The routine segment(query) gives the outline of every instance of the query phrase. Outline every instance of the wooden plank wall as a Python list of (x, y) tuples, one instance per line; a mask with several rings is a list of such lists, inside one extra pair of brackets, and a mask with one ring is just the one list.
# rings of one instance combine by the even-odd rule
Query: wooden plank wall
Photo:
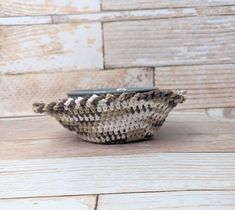
[(235, 63), (235, 0), (194, 0), (169, 1), (159, 0), (128, 0), (80, 0), (62, 1), (30, 0), (26, 2), (22, 0), (0, 0), (0, 117), (6, 116), (31, 115), (31, 102), (38, 100), (49, 101), (63, 96), (68, 89), (97, 87), (156, 86), (163, 88), (184, 89), (188, 90), (188, 99), (186, 103), (178, 107), (178, 109), (191, 109), (235, 107)]
[[(88, 71), (82, 71), (80, 72), (76, 71), (64, 72), (42, 73), (30, 73), (22, 74), (4, 75), (0, 80), (0, 95), (4, 97), (4, 99), (1, 103), (0, 109), (3, 109), (6, 115), (29, 115), (33, 114), (31, 110), (31, 104), (36, 101), (40, 101), (42, 100), (48, 103), (58, 98), (65, 98), (68, 91), (75, 88), (81, 89), (84, 88), (95, 88), (116, 87), (147, 86), (152, 84), (153, 70), (148, 68), (131, 68), (129, 69), (118, 69), (114, 71), (110, 70)], [(8, 95), (10, 91), (11, 95)]]

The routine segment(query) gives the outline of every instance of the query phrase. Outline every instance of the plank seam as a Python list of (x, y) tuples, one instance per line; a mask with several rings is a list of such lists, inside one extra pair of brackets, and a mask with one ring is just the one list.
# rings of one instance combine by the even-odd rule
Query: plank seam
[(101, 26), (102, 40), (102, 47), (103, 61), (103, 69), (107, 69), (105, 67), (105, 45), (104, 30), (104, 23), (101, 22)]
[[(100, 197), (100, 196), (111, 195), (130, 194), (141, 194), (146, 193), (144, 194), (153, 193), (161, 193), (180, 192), (201, 192), (199, 191), (206, 192), (211, 192), (215, 191), (220, 192), (234, 192), (235, 190), (235, 189), (189, 189), (187, 190), (165, 190), (155, 191), (157, 190), (149, 191), (141, 191), (131, 192), (133, 191), (125, 192), (106, 193), (100, 193), (95, 196), (97, 196), (96, 199)], [(33, 196), (17, 197), (13, 197), (1, 198), (0, 196), (0, 201), (3, 200), (18, 200), (25, 199), (44, 198), (56, 198), (73, 197), (77, 197), (90, 196), (94, 196), (94, 194), (69, 194), (67, 195), (49, 195), (41, 196), (43, 195), (37, 196)], [(97, 206), (98, 208), (93, 210), (98, 210), (99, 208), (97, 204)], [(99, 201), (98, 199), (97, 201)]]
[(100, 9), (101, 13), (103, 11), (105, 11), (103, 7), (103, 0), (100, 0)]
[(39, 71), (32, 72), (34, 71), (20, 72), (11, 72), (1, 73), (0, 71), (0, 76), (14, 76), (21, 75), (38, 74), (54, 74), (75, 73), (82, 73), (91, 72), (91, 73), (95, 71), (104, 71), (108, 70), (112, 71), (119, 70), (127, 69), (125, 70), (139, 69), (143, 69), (154, 68), (150, 66), (143, 66), (141, 67), (127, 67), (121, 68), (123, 67), (113, 68), (109, 68), (97, 69), (79, 70), (73, 70), (55, 71), (49, 71), (45, 70)]
[(94, 210), (98, 210), (98, 205), (99, 199), (99, 195), (96, 195), (95, 206), (94, 205)]
[(50, 15), (51, 19), (51, 24), (55, 24), (54, 21), (54, 16), (52, 15)]
[(153, 73), (153, 79), (154, 87), (157, 87), (157, 83), (156, 78), (157, 71), (155, 67), (154, 66)]
[(155, 9), (151, 8), (143, 8), (127, 9), (124, 10), (120, 9), (104, 9), (104, 7), (102, 11), (109, 12), (113, 12), (122, 11), (120, 12), (127, 11), (137, 11), (148, 10), (150, 11), (155, 10), (170, 9), (182, 9), (197, 8), (205, 8), (212, 7), (210, 8), (223, 7), (230, 7), (235, 6), (235, 4), (230, 4), (226, 5), (220, 5), (204, 6), (198, 6), (192, 7), (192, 6), (172, 7), (165, 7), (153, 8)]
[[(235, 62), (230, 62), (226, 63), (200, 63), (184, 64), (175, 64), (169, 65), (171, 64), (167, 65), (157, 65), (153, 66), (156, 68), (165, 67), (177, 67), (198, 66), (205, 66), (205, 65), (207, 66), (212, 65), (210, 66), (217, 65), (224, 65), (235, 64)], [(107, 68), (111, 70), (113, 69), (132, 68), (144, 68), (144, 67), (148, 68), (152, 68), (152, 66), (145, 66), (147, 65), (143, 66), (136, 65), (126, 66), (120, 66), (116, 67), (107, 65), (106, 69)]]
[[(195, 192), (206, 191), (211, 192), (215, 191), (228, 192), (234, 192), (235, 190), (235, 189), (207, 189), (190, 189), (186, 190), (168, 190), (160, 191), (152, 190), (154, 191), (149, 190), (151, 191), (146, 191), (130, 192), (132, 191), (128, 192), (124, 192), (110, 193), (99, 193), (99, 196), (108, 195), (126, 194), (140, 194), (147, 193), (145, 194), (152, 193), (160, 193), (177, 192)], [(89, 194), (88, 195), (89, 197)]]

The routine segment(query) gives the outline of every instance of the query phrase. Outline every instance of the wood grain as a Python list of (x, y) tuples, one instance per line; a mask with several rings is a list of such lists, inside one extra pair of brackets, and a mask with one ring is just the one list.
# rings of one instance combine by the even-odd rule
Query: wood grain
[(235, 6), (217, 6), (215, 7), (207, 7), (185, 8), (173, 8), (144, 10), (144, 9), (140, 10), (108, 11), (90, 14), (82, 14), (60, 15), (53, 15), (53, 23), (67, 23), (88, 22), (93, 22), (97, 21), (106, 22), (120, 21), (129, 20), (146, 20), (150, 19), (169, 18), (189, 17), (198, 16), (206, 16), (231, 15), (235, 15)]
[(0, 166), (1, 170), (0, 177), (0, 198), (44, 196), (69, 195), (94, 194), (130, 192), (155, 191), (180, 190), (235, 190), (235, 153), (193, 153), (176, 153), (168, 154), (154, 153), (147, 155), (135, 155), (115, 156), (75, 158), (25, 160), (16, 160), (0, 161)]
[(235, 121), (235, 108), (226, 108), (222, 109), (216, 108), (218, 109), (207, 109), (206, 111), (209, 117), (216, 119), (220, 121), (231, 121), (229, 122)]
[(0, 5), (1, 9), (0, 12), (0, 16), (20, 16), (37, 15), (58, 14), (84, 13), (85, 12), (95, 12), (100, 10), (100, 0), (77, 0), (63, 1), (53, 0), (49, 1), (45, 0), (26, 0), (28, 1), (20, 0), (10, 0), (12, 1), (4, 0), (0, 0)]
[(235, 56), (235, 49), (233, 44), (235, 40), (235, 34), (234, 30), (235, 24), (235, 16), (212, 16), (208, 17), (195, 17), (168, 19), (145, 20), (137, 21), (124, 21), (120, 22), (104, 23), (105, 67), (120, 67), (124, 66), (128, 67), (139, 66), (157, 66), (206, 64), (229, 63), (233, 63)]
[(71, 210), (94, 210), (95, 206), (95, 196), (70, 196), (68, 197), (56, 197), (36, 198), (15, 199), (8, 199), (0, 200), (0, 207), (1, 209), (14, 210), (30, 210), (54, 210), (52, 209), (61, 210), (65, 210), (69, 208)]
[(124, 194), (112, 195), (103, 195), (99, 197), (98, 210), (128, 210), (132, 209), (137, 210), (157, 210), (155, 209), (173, 210), (177, 209), (184, 210), (214, 210), (212, 209), (221, 210), (233, 210), (235, 205), (235, 192), (233, 191), (185, 191), (178, 192), (172, 192), (150, 193)]
[(157, 87), (163, 88), (178, 89), (182, 89), (187, 90), (187, 98), (186, 102), (177, 108), (184, 109), (200, 108), (223, 107), (235, 107), (235, 70), (234, 72), (235, 64), (227, 64), (225, 65), (209, 65), (187, 66), (161, 67), (155, 69), (155, 83)]
[(58, 124), (53, 118), (47, 117), (15, 118), (0, 119), (0, 160), (34, 159), (55, 158), (100, 156), (115, 155), (126, 155), (168, 152), (235, 152), (235, 125), (233, 120), (225, 116), (221, 117), (212, 118), (208, 116), (203, 112), (172, 112), (162, 128), (157, 132), (152, 140), (132, 144), (120, 145), (99, 145), (86, 142), (79, 139), (75, 133), (68, 131)]
[(96, 13), (88, 13), (82, 14), (78, 13), (54, 15), (48, 16), (33, 16), (11, 17), (0, 17), (0, 25), (28, 25), (52, 23), (56, 24), (67, 23), (76, 23), (99, 22), (105, 22), (131, 20), (143, 20), (165, 18), (177, 18), (182, 17), (205, 16), (220, 15), (235, 15), (235, 6), (217, 6), (215, 7), (209, 7), (187, 8), (174, 8), (143, 10), (114, 11), (103, 11)]
[(179, 0), (181, 1), (169, 0), (168, 1), (162, 0), (155, 1), (153, 0), (127, 0), (129, 1), (123, 0), (102, 0), (102, 8), (105, 10), (123, 10), (144, 9), (165, 8), (190, 7), (199, 7), (218, 6), (233, 5), (235, 4), (233, 0), (219, 0), (221, 1), (215, 0), (202, 0), (204, 1), (198, 0)]
[(102, 43), (101, 28), (100, 23), (90, 23), (85, 24), (73, 24), (51, 25), (16, 26), (0, 26), (0, 44), (1, 48), (0, 61), (0, 73), (15, 73), (34, 72), (45, 71), (49, 72), (56, 71), (67, 71), (73, 69), (98, 69), (103, 67)]
[(114, 70), (92, 71), (70, 71), (72, 72), (36, 73), (20, 74), (12, 75), (4, 74), (0, 75), (0, 116), (30, 115), (34, 114), (32, 111), (32, 102), (41, 101), (50, 102), (57, 99), (66, 97), (67, 92), (72, 89), (106, 88), (109, 87), (134, 87), (153, 86), (153, 70), (145, 68), (135, 68), (131, 69), (120, 69)]
[(7, 25), (5, 26), (20, 25), (26, 25), (43, 24), (48, 24), (52, 23), (52, 17), (50, 16), (27, 16), (23, 17), (0, 17), (0, 26)]
[(176, 8), (174, 9), (168, 9), (146, 10), (142, 10), (124, 11), (120, 11), (102, 12), (90, 14), (81, 14), (65, 15), (53, 16), (53, 22), (56, 23), (64, 23), (89, 22), (99, 21), (104, 22), (116, 21), (131, 20), (135, 20), (159, 18), (172, 18), (181, 17), (196, 16), (198, 12), (194, 9), (190, 8)]

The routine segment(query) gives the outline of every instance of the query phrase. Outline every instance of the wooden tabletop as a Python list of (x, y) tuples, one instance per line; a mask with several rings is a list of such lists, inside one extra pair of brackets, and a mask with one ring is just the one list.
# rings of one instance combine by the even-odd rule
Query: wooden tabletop
[(150, 141), (119, 145), (101, 145), (89, 143), (79, 139), (75, 133), (66, 130), (53, 119), (46, 116), (23, 117), (17, 118), (0, 118), (0, 209), (15, 210), (36, 209), (105, 210), (179, 209), (235, 209), (235, 120), (232, 112), (228, 115), (221, 109), (212, 109), (205, 111), (172, 112), (163, 126)]

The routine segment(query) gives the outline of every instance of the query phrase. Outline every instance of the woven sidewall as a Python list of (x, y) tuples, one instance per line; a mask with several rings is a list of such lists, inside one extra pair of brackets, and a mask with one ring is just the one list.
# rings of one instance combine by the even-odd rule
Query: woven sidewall
[(154, 131), (160, 127), (164, 122), (169, 113), (178, 103), (182, 103), (185, 99), (183, 95), (179, 92), (175, 92), (168, 90), (163, 90), (155, 89), (157, 90), (141, 93), (124, 93), (117, 95), (107, 94), (100, 96), (79, 97), (75, 99), (70, 98), (56, 102), (53, 102), (47, 105), (39, 103), (34, 103), (34, 110), (41, 113), (46, 112), (57, 119), (64, 127), (77, 133), (79, 137), (90, 142), (107, 144), (120, 143), (124, 143), (148, 139), (152, 136)]

